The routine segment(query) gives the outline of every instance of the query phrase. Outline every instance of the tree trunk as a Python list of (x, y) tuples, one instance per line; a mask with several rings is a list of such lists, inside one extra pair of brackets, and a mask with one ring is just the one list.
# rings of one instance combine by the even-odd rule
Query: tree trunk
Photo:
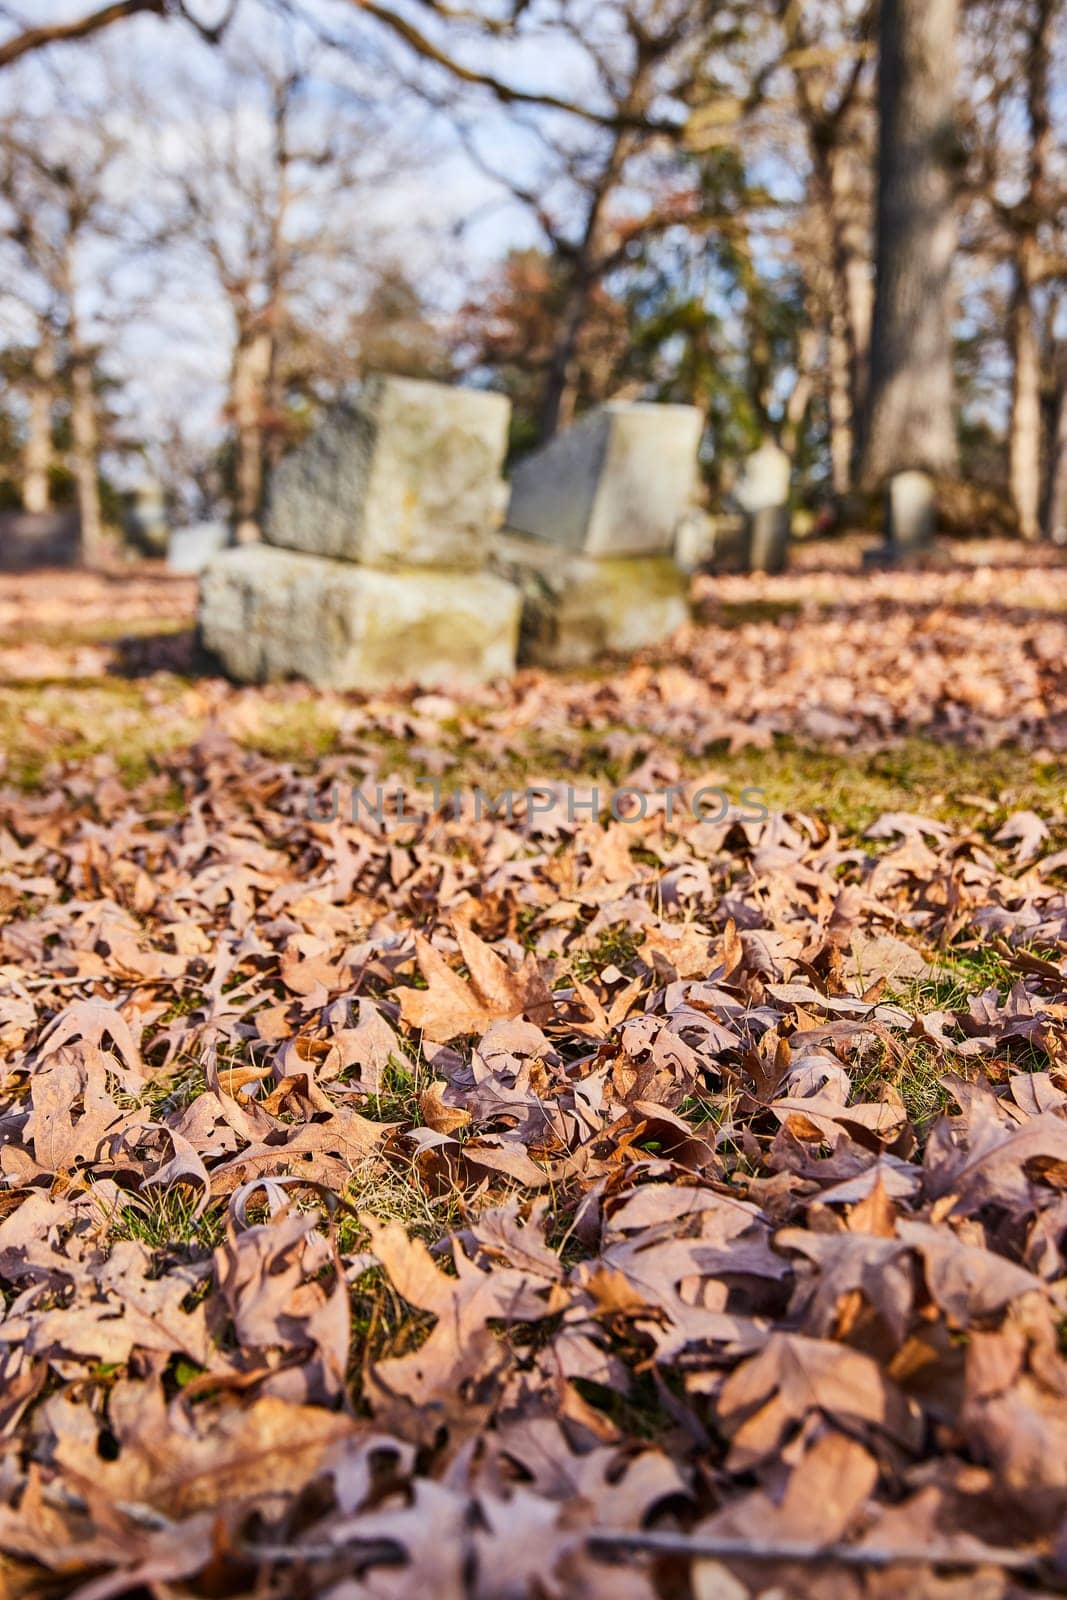
[(26, 511), (35, 514), (47, 513), (51, 508), (51, 490), (49, 474), (52, 461), (52, 414), (55, 395), (56, 360), (54, 337), (50, 328), (43, 327), (32, 360), (32, 380), (27, 435), (24, 455), (23, 504)]
[(1016, 264), (1011, 313), (1011, 332), (1013, 351), (1013, 383), (1010, 428), (1010, 485), (1021, 536), (1028, 541), (1040, 538), (1042, 429), (1041, 364), (1027, 253), (1021, 250)]
[[(847, 375), (853, 457), (868, 393), (873, 292), (865, 204), (858, 188), (855, 153), (847, 146), (838, 146), (827, 153), (824, 183), (832, 249), (833, 300), (846, 344)], [(849, 488), (856, 462), (852, 459), (849, 470)]]
[(953, 172), (957, 148), (953, 124), (958, 0), (882, 0), (879, 31), (879, 143), (875, 304), (872, 336), (871, 383), (862, 460), (864, 478), (873, 485), (902, 470), (915, 469), (950, 475), (958, 470), (953, 371), (951, 272), (957, 239)]
[(828, 401), (832, 484), (835, 496), (841, 499), (848, 495), (852, 486), (855, 446), (853, 398), (852, 392), (849, 344), (844, 318), (836, 306), (831, 312), (828, 330), (829, 354), (829, 386)]
[[(570, 258), (572, 275), (549, 365), (539, 414), (538, 437), (540, 444), (547, 443), (559, 429), (572, 422), (578, 389), (578, 343), (595, 285), (604, 267), (598, 257), (605, 206), (621, 173), (630, 145), (629, 135), (621, 129), (616, 132), (604, 165), (591, 191), (581, 240)], [(641, 72), (640, 67), (622, 109), (632, 111), (640, 106)]]
[(1041, 537), (1042, 433), (1042, 385), (1041, 354), (1034, 303), (1034, 260), (1038, 250), (1038, 229), (1045, 206), (1046, 177), (1052, 137), (1050, 102), (1051, 54), (1055, 0), (1036, 0), (1030, 15), (1026, 77), (1029, 132), (1029, 166), (1026, 197), (1015, 210), (1015, 250), (1011, 321), (1013, 382), (1009, 445), (1011, 491), (1022, 538), (1033, 541)]
[(795, 461), (801, 444), (804, 426), (815, 388), (814, 375), (816, 368), (818, 352), (818, 331), (812, 324), (803, 330), (798, 341), (797, 358), (797, 377), (786, 406), (782, 431), (781, 444), (791, 459)]
[(568, 426), (573, 419), (578, 389), (578, 340), (588, 309), (591, 288), (583, 276), (577, 278), (567, 296), (545, 379), (545, 385), (538, 420), (538, 442), (545, 444), (562, 428)]
[(846, 224), (842, 209), (843, 191), (839, 181), (835, 184), (834, 171), (837, 154), (818, 137), (818, 130), (809, 130), (813, 167), (814, 200), (813, 219), (817, 224), (816, 260), (813, 267), (824, 308), (827, 345), (827, 402), (829, 419), (832, 489), (838, 502), (848, 495), (853, 483), (856, 446), (869, 351), (869, 306), (865, 317), (862, 297), (855, 297), (851, 255), (845, 247)]
[(234, 357), (231, 381), (231, 406), (234, 419), (236, 450), (235, 475), (235, 535), (238, 543), (252, 543), (260, 540), (265, 461), (264, 420), (266, 395), (272, 364), (272, 335), (259, 321), (240, 329)]
[(1044, 536), (1058, 544), (1067, 544), (1067, 345), (1059, 351), (1057, 382), (1051, 434), (1047, 481), (1043, 510), (1042, 527)]
[(103, 557), (103, 525), (99, 486), (99, 440), (91, 359), (78, 343), (72, 329), (70, 362), (72, 447), (80, 525), (80, 552), (82, 563), (90, 567), (99, 565)]

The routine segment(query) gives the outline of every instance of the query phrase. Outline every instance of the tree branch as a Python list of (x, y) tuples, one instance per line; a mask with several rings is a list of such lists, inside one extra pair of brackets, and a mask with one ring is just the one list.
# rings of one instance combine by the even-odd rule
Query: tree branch
[(214, 44), (220, 41), (236, 10), (237, 0), (232, 0), (222, 19), (214, 25), (204, 24), (189, 12), (184, 0), (113, 0), (98, 10), (68, 22), (60, 22), (29, 28), (0, 44), (0, 69), (10, 65), (24, 56), (58, 43), (74, 42), (95, 34), (115, 23), (140, 14), (148, 14), (164, 17), (173, 14), (188, 22), (207, 42)]
[(991, 1547), (974, 1540), (916, 1542), (910, 1546), (880, 1546), (873, 1544), (822, 1544), (796, 1540), (751, 1539), (741, 1536), (709, 1534), (688, 1536), (682, 1533), (613, 1531), (591, 1530), (586, 1541), (594, 1551), (609, 1554), (636, 1553), (670, 1554), (697, 1559), (722, 1559), (764, 1562), (823, 1562), (854, 1567), (883, 1569), (901, 1565), (919, 1565), (937, 1569), (972, 1568), (988, 1565), (1010, 1571), (1035, 1571), (1041, 1558), (1034, 1550)]
[(95, 12), (69, 22), (43, 25), (28, 29), (0, 45), (0, 68), (8, 66), (23, 56), (53, 44), (78, 40), (89, 36), (115, 23), (140, 13), (164, 14), (166, 0), (114, 0)]
[(646, 132), (667, 134), (675, 138), (682, 132), (682, 125), (678, 121), (616, 111), (600, 111), (546, 92), (521, 90), (491, 75), (466, 66), (456, 60), (407, 20), (374, 0), (351, 0), (352, 5), (381, 23), (400, 38), (421, 57), (446, 70), (459, 81), (488, 90), (503, 104), (526, 104), (563, 112), (605, 128), (616, 129), (627, 127)]

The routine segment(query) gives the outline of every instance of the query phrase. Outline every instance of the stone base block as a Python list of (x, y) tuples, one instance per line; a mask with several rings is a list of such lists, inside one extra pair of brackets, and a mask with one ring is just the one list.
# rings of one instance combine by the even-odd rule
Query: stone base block
[(628, 653), (663, 642), (689, 619), (687, 578), (669, 557), (591, 558), (567, 554), (540, 541), (501, 534), (495, 543), (493, 560), (497, 571), (521, 589), (523, 602), (519, 655), (523, 663), (562, 668), (580, 667), (607, 653)]
[(201, 577), (200, 622), (202, 644), (220, 660), (229, 675), (240, 681), (257, 682), (299, 677), (321, 687), (372, 691), (408, 683), (432, 687), (474, 685), (514, 671), (521, 601), (518, 590), (489, 573), (453, 574), (416, 569), (388, 573), (260, 545), (229, 550), (214, 560)]

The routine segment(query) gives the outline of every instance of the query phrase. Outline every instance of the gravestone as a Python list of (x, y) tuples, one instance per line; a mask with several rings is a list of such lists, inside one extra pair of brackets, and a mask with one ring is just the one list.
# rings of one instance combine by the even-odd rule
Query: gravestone
[(746, 515), (748, 526), (749, 570), (773, 573), (782, 571), (786, 564), (791, 521), (789, 509), (791, 462), (789, 455), (772, 440), (768, 440), (748, 456), (734, 490), (734, 497)]
[(926, 473), (919, 471), (905, 471), (892, 476), (887, 488), (886, 527), (887, 540), (904, 552), (926, 548), (932, 543), (936, 529), (936, 487), (933, 479)]
[(383, 568), (424, 566), (476, 571), (484, 564), (492, 531), (500, 522), (505, 492), (501, 474), (507, 443), (510, 403), (500, 395), (407, 378), (379, 377), (369, 381), (355, 406), (333, 409), (308, 440), (280, 463), (274, 475), (265, 532), (268, 543), (306, 553)]
[(934, 479), (923, 471), (910, 470), (894, 474), (885, 487), (883, 541), (863, 552), (863, 568), (870, 571), (907, 565), (925, 566), (939, 558), (934, 543), (937, 520), (937, 491)]
[(376, 690), (407, 683), (428, 687), (477, 684), (514, 671), (521, 598), (516, 589), (492, 574), (412, 568), (388, 571), (260, 545), (231, 549), (215, 559), (201, 577), (200, 629), (202, 643), (239, 681), (260, 682), (300, 677), (315, 685), (340, 690)]
[(671, 554), (678, 522), (689, 507), (695, 482), (696, 458), (703, 422), (701, 412), (690, 406), (611, 402), (594, 410), (514, 468), (506, 522), (510, 531), (542, 539), (589, 557), (659, 556)]
[(687, 578), (672, 558), (679, 524), (692, 503), (702, 416), (694, 407), (612, 402), (597, 409), (519, 465), (513, 474), (507, 525), (494, 547), (494, 564), (524, 595), (519, 659), (545, 666), (573, 668), (607, 652), (628, 652), (661, 642), (688, 619)]
[(80, 525), (77, 513), (68, 511), (39, 513), (16, 512), (0, 513), (0, 571), (22, 571), (51, 566), (72, 566), (78, 562)]
[(500, 474), (508, 430), (509, 404), (506, 398), (405, 379), (379, 378), (367, 386), (357, 408), (332, 411), (317, 432), (278, 470), (268, 526), (270, 543), (239, 547), (215, 556), (201, 576), (200, 632), (203, 643), (239, 681), (262, 681), (301, 676), (319, 687), (374, 691), (410, 682), (425, 687), (473, 685), (514, 671), (521, 597), (508, 583), (484, 570), (490, 536), (498, 522), (504, 494)]
[(169, 569), (177, 573), (198, 574), (219, 554), (226, 549), (229, 542), (229, 527), (221, 521), (206, 521), (172, 530), (167, 546), (167, 564)]
[(519, 644), (519, 660), (544, 667), (568, 669), (587, 665), (605, 653), (629, 653), (661, 643), (689, 620), (686, 580), (670, 556), (591, 558), (536, 540), (504, 532), (496, 538), (494, 568), (522, 593), (522, 617)]
[(165, 490), (157, 480), (148, 479), (139, 484), (129, 499), (125, 520), (125, 529), (128, 539), (146, 554), (161, 557), (167, 552), (169, 534)]

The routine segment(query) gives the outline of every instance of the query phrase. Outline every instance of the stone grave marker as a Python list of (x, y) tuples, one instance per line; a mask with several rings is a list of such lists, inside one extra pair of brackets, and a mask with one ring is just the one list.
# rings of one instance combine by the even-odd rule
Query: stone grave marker
[(540, 538), (588, 557), (612, 557), (670, 555), (677, 525), (690, 505), (703, 418), (694, 406), (610, 402), (591, 412), (514, 468), (506, 522), (511, 532)]
[(356, 405), (333, 410), (305, 443), (283, 460), (275, 472), (265, 530), (268, 543), (314, 555), (350, 561), (380, 568), (414, 566), (477, 571), (484, 564), (491, 534), (501, 520), (505, 491), (501, 473), (507, 445), (510, 405), (505, 396), (408, 378), (380, 377), (370, 380)]
[(276, 477), (267, 530), (270, 542), (227, 550), (213, 559), (201, 576), (200, 630), (203, 643), (239, 681), (267, 681), (299, 676), (322, 687), (372, 691), (407, 682), (429, 687), (475, 684), (514, 671), (521, 595), (502, 578), (484, 570), (490, 540), (504, 501), (500, 471), (506, 444), (510, 403), (502, 397), (406, 379), (380, 378), (369, 384), (357, 408), (333, 411), (310, 439), (282, 464)]
[(786, 564), (791, 521), (789, 507), (791, 461), (786, 451), (771, 439), (766, 441), (748, 456), (734, 491), (734, 497), (745, 514), (748, 522), (749, 570), (773, 573), (782, 571)]
[(496, 541), (493, 560), (498, 570), (523, 591), (520, 658), (540, 665), (570, 667), (587, 662), (604, 652), (628, 652), (661, 642), (688, 618), (687, 579), (673, 559), (677, 529), (692, 500), (702, 416), (695, 407), (612, 402), (594, 411), (515, 468), (505, 531)]

